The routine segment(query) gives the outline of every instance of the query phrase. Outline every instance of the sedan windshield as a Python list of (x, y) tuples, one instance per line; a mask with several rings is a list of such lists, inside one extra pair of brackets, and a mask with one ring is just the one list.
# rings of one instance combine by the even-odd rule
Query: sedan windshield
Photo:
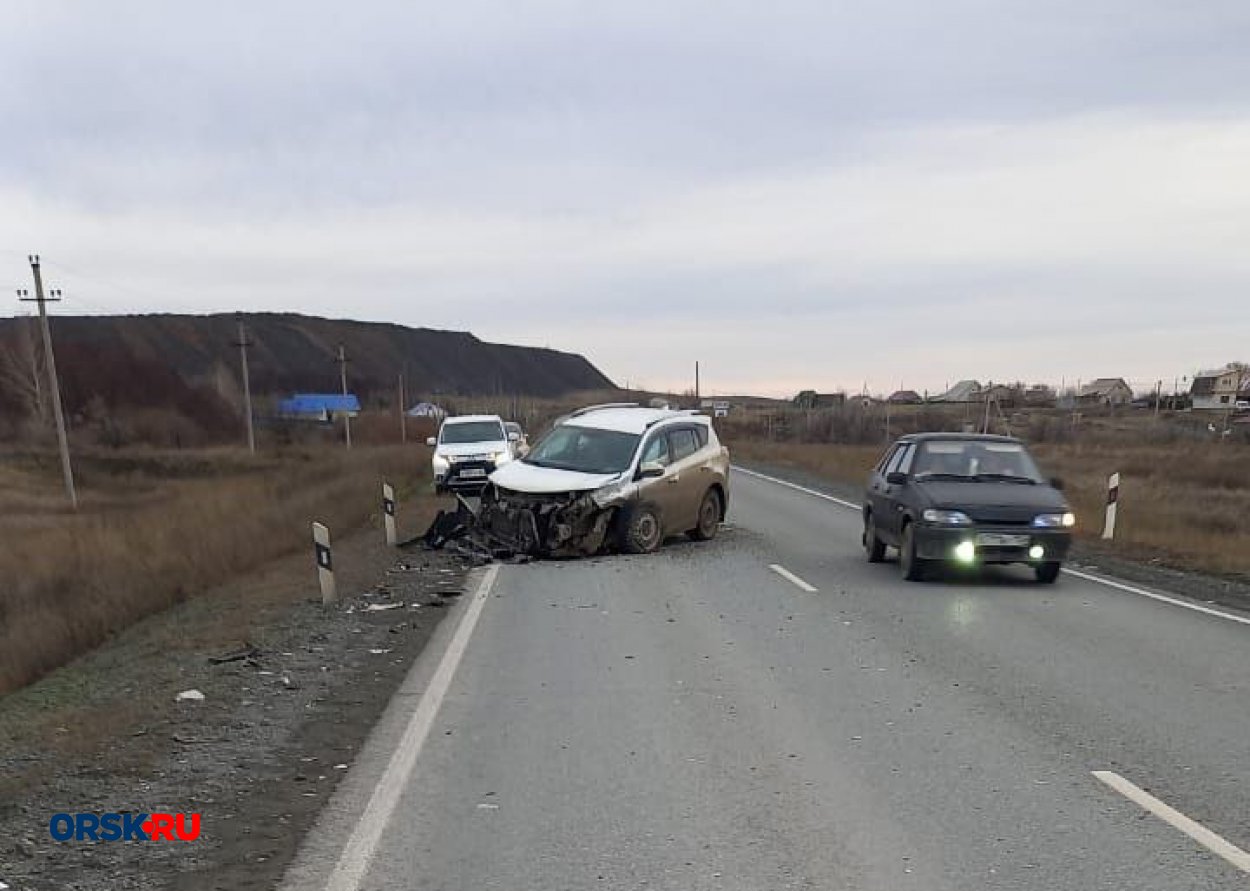
[(441, 443), (457, 444), (485, 442), (498, 442), (506, 439), (500, 422), (490, 421), (450, 423), (443, 425), (441, 436)]
[(619, 473), (629, 467), (640, 438), (637, 434), (566, 425), (556, 427), (536, 444), (522, 461), (535, 466), (596, 474)]
[(975, 481), (1004, 481), (1030, 484), (1041, 483), (1043, 479), (1037, 467), (1023, 446), (1018, 443), (969, 440), (935, 440), (922, 443), (912, 465), (912, 474), (917, 480), (932, 479), (949, 479)]

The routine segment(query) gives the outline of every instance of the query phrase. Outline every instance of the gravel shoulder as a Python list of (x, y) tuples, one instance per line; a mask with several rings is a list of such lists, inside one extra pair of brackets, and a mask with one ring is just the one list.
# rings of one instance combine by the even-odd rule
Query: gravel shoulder
[[(336, 542), (335, 559), (342, 602), (331, 608), (321, 607), (311, 554), (293, 555), (127, 629), (109, 643), (29, 687), (0, 700), (0, 882), (17, 889), (261, 889), (275, 886), (300, 843), (451, 602), (461, 592), (468, 566), (451, 554), (385, 547), (375, 529)], [(202, 836), (193, 843), (57, 843), (51, 839), (47, 823), (54, 812), (197, 812), (202, 814)], [(178, 692), (200, 690), (204, 701), (175, 701)]]
[[(1250, 614), (1250, 585), (1240, 579), (1220, 576), (1169, 566), (1161, 558), (1144, 562), (1116, 554), (1113, 547), (1097, 541), (1077, 540), (1068, 564), (1074, 568), (1102, 574), (1185, 597), (1206, 605), (1214, 605)], [(795, 467), (756, 461), (735, 463), (743, 468), (779, 478), (856, 503), (862, 500), (863, 488), (827, 479)]]

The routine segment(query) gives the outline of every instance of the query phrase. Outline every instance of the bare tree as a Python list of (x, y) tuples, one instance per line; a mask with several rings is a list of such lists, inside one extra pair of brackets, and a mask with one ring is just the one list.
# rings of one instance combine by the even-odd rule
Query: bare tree
[(44, 351), (34, 328), (36, 321), (31, 318), (20, 320), (14, 327), (14, 335), (9, 348), (0, 353), (0, 386), (11, 393), (23, 407), (28, 417), (35, 419), (41, 428), (48, 425), (51, 410), (44, 380)]

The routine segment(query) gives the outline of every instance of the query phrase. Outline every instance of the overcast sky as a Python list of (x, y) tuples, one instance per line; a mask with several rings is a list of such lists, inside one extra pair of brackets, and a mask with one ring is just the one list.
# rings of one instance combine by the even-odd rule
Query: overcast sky
[(481, 338), (582, 352), (619, 383), (683, 389), (700, 358), (706, 391), (790, 394), (801, 388), (939, 389), (958, 378), (1049, 380), (1126, 376), (1137, 388), (1250, 354), (1250, 3), (1161, 0), (991, 0), (522, 2), (95, 2), (7, 1), (0, 5), (0, 282), (28, 285), (24, 255), (37, 250), (67, 298), (57, 312), (206, 312), (261, 308), (472, 331)]

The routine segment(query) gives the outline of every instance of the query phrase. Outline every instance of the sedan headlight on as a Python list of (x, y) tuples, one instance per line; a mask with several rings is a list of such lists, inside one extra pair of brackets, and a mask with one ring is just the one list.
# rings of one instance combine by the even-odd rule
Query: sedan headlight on
[(931, 508), (925, 510), (922, 515), (925, 522), (938, 525), (953, 526), (972, 526), (972, 519), (963, 511), (936, 509)]
[(1032, 524), (1034, 527), (1047, 528), (1069, 528), (1075, 525), (1076, 519), (1074, 514), (1070, 512), (1058, 513), (1038, 514), (1033, 520)]

